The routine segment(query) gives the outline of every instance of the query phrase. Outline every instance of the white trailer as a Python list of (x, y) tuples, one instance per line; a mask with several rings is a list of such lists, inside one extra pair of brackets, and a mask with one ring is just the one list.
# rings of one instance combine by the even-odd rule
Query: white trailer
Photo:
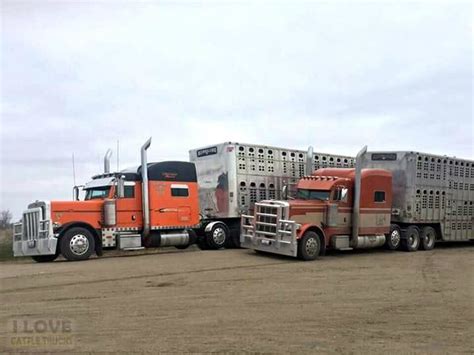
[(238, 247), (240, 243), (240, 218), (242, 214), (247, 214), (252, 210), (255, 203), (261, 200), (280, 199), (282, 188), (287, 185), (290, 197), (299, 179), (310, 172), (320, 168), (329, 167), (349, 168), (354, 166), (355, 161), (353, 157), (323, 153), (312, 152), (312, 147), (307, 151), (251, 144), (226, 142), (189, 151), (190, 159), (196, 166), (198, 178), (200, 207), (202, 222), (202, 229), (197, 233), (203, 236), (201, 246), (205, 248)]

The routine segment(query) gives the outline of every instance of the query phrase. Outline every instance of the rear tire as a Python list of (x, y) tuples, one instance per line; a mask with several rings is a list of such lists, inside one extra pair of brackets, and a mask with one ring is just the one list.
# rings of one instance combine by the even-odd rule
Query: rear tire
[(51, 255), (41, 255), (31, 256), (31, 258), (35, 261), (39, 263), (50, 262), (54, 261), (58, 256), (58, 254), (55, 254)]
[(390, 233), (386, 235), (385, 248), (389, 250), (395, 250), (399, 248), (401, 243), (401, 231), (399, 226), (397, 225), (392, 224), (390, 227)]
[(429, 226), (427, 226), (422, 229), (420, 239), (421, 239), (420, 248), (422, 250), (431, 250), (434, 248), (436, 241), (436, 233), (435, 229)]
[(205, 239), (207, 246), (211, 249), (215, 250), (223, 248), (228, 242), (230, 235), (228, 227), (223, 223), (217, 223), (212, 226), (211, 230), (205, 233)]
[(74, 261), (85, 260), (89, 258), (92, 253), (95, 249), (95, 241), (93, 236), (90, 231), (84, 228), (80, 227), (75, 227), (66, 231), (61, 238), (60, 243), (60, 247), (61, 253), (67, 260)]
[(321, 242), (318, 234), (312, 231), (306, 231), (303, 236), (298, 242), (298, 258), (305, 261), (314, 260), (320, 255), (321, 249)]
[(410, 252), (416, 251), (419, 247), (420, 243), (420, 234), (419, 229), (415, 226), (411, 225), (405, 230), (403, 234), (404, 238), (401, 241), (401, 245), (404, 250)]

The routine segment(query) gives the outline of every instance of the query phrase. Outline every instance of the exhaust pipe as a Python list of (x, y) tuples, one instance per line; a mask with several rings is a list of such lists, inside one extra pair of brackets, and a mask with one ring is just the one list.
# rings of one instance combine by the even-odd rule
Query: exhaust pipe
[(309, 146), (307, 152), (306, 162), (305, 171), (305, 175), (309, 176), (310, 175), (313, 173), (314, 169), (314, 156), (313, 147), (311, 146)]
[(354, 188), (354, 201), (353, 205), (352, 226), (352, 234), (351, 247), (355, 249), (358, 245), (359, 219), (360, 221), (360, 206), (361, 184), (361, 174), (363, 157), (367, 151), (367, 146), (364, 146), (359, 152), (356, 157), (355, 177)]
[(104, 157), (104, 173), (110, 173), (110, 159), (112, 155), (112, 150), (110, 149), (108, 149)]
[(142, 199), (143, 221), (143, 237), (147, 237), (150, 232), (150, 223), (149, 200), (148, 178), (147, 159), (147, 150), (151, 144), (151, 136), (144, 144), (141, 148), (141, 164), (142, 186)]

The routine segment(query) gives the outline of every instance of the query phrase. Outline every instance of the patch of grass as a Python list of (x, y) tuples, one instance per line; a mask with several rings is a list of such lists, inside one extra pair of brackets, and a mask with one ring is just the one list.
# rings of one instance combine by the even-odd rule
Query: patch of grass
[(13, 260), (12, 241), (12, 230), (0, 230), (0, 261)]

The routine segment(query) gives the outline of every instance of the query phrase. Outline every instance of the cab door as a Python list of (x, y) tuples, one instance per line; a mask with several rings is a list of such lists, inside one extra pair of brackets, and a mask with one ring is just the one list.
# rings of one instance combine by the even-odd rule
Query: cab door
[(141, 195), (141, 185), (131, 181), (124, 181), (124, 196), (116, 199), (116, 205), (117, 227), (120, 228), (137, 228), (142, 225), (142, 218)]
[(337, 229), (337, 234), (347, 234), (351, 232), (352, 208), (352, 200), (350, 197), (350, 188), (346, 185), (337, 185), (333, 193), (332, 203), (337, 205), (336, 214), (337, 212), (337, 226), (335, 226)]

